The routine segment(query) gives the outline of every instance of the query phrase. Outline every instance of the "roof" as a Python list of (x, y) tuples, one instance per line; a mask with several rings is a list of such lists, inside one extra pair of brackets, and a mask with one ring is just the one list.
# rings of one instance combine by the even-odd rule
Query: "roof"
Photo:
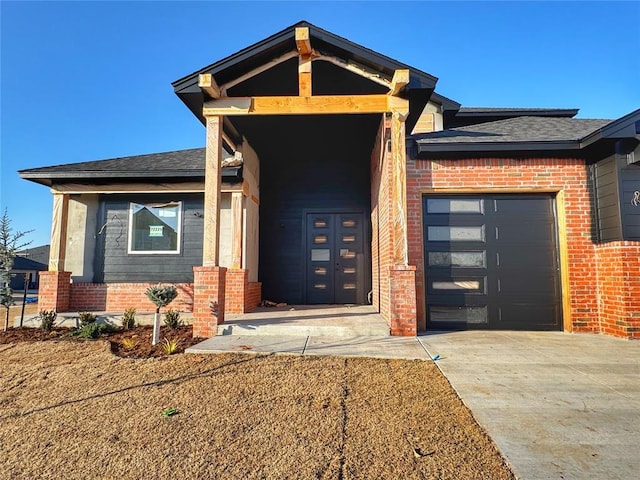
[[(198, 85), (199, 74), (206, 73), (213, 74), (218, 84), (221, 85), (236, 78), (289, 52), (296, 50), (295, 29), (299, 27), (307, 27), (313, 48), (320, 53), (332, 55), (344, 60), (363, 66), (378, 73), (383, 77), (391, 80), (396, 69), (410, 69), (410, 81), (404, 93), (410, 103), (410, 113), (406, 121), (408, 131), (412, 129), (433, 90), (438, 79), (434, 76), (343, 38), (305, 21), (301, 21), (265, 39), (177, 80), (172, 83), (176, 94), (203, 124), (202, 108), (205, 97)], [(297, 60), (295, 64), (297, 73)]]
[(50, 253), (50, 245), (46, 244), (48, 245), (44, 245), (33, 247), (30, 246), (21, 251), (17, 252), (17, 255), (46, 265), (48, 264)]
[(542, 108), (527, 108), (511, 107), (507, 108), (501, 107), (461, 107), (456, 116), (462, 117), (479, 116), (492, 116), (501, 115), (513, 117), (518, 116), (540, 116), (563, 117), (573, 118), (578, 113), (579, 109), (564, 109)]
[(12, 270), (36, 270), (40, 271), (49, 269), (47, 265), (30, 259), (19, 256), (15, 256)]
[(420, 153), (429, 151), (434, 152), (474, 151), (509, 150), (517, 149), (524, 150), (541, 150), (575, 148), (581, 148), (580, 141), (597, 130), (611, 123), (611, 120), (597, 119), (580, 119), (549, 117), (522, 116), (514, 118), (448, 129), (443, 131), (420, 135), (416, 140)]
[(457, 110), (453, 116), (449, 117), (445, 123), (445, 128), (453, 128), (467, 126), (481, 123), (498, 121), (523, 116), (547, 117), (568, 118), (572, 118), (578, 113), (579, 109), (539, 108), (523, 108), (517, 107), (513, 108), (495, 107), (462, 107)]
[[(190, 149), (109, 159), (82, 162), (22, 170), (18, 172), (21, 178), (27, 179), (50, 187), (55, 181), (86, 180), (98, 181), (104, 179), (177, 178), (204, 177), (205, 148)], [(223, 176), (232, 175), (239, 169), (236, 167), (223, 167)], [(222, 155), (229, 156), (224, 149)]]

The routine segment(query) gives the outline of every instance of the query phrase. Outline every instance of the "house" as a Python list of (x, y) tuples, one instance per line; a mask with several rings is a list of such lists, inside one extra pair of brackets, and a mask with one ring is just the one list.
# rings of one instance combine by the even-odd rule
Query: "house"
[(39, 272), (47, 270), (47, 265), (18, 255), (14, 258), (13, 266), (10, 273), (11, 277), (9, 285), (14, 292), (24, 291), (25, 284), (28, 280), (28, 289), (38, 289), (38, 278)]
[(44, 265), (45, 266), (44, 270), (46, 271), (49, 259), (50, 245), (42, 245), (40, 246), (32, 247), (30, 246), (16, 253), (17, 256), (24, 257)]
[(21, 177), (51, 187), (54, 199), (50, 270), (41, 274), (40, 306), (61, 310), (119, 310), (148, 304), (143, 292), (151, 282), (176, 282), (184, 306), (194, 312), (194, 336), (212, 336), (226, 314), (252, 311), (263, 299), (294, 304), (372, 304), (388, 321), (392, 335), (413, 335), (422, 330), (452, 328), (543, 330), (602, 333), (640, 339), (640, 109), (616, 120), (576, 119), (574, 109), (467, 108), (435, 91), (437, 78), (303, 21), (172, 83), (177, 95), (206, 128), (206, 148), (22, 170)]

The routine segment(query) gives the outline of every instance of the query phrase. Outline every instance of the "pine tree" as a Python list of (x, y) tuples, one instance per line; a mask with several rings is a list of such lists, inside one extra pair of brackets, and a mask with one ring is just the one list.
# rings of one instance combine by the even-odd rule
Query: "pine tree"
[(31, 243), (30, 241), (24, 243), (23, 238), (32, 231), (25, 232), (19, 231), (14, 232), (11, 226), (11, 221), (5, 208), (4, 214), (0, 218), (0, 305), (4, 306), (6, 311), (4, 331), (7, 331), (9, 322), (9, 310), (13, 303), (13, 292), (10, 286), (11, 272), (17, 251), (25, 247)]

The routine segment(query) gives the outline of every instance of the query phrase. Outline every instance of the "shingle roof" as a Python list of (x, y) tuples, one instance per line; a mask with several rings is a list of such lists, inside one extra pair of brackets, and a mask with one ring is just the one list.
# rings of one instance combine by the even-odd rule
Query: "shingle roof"
[(492, 143), (577, 141), (598, 129), (610, 123), (612, 120), (594, 119), (548, 118), (540, 117), (525, 116), (455, 128), (421, 135), (417, 142), (422, 145), (433, 144), (468, 143)]
[[(173, 178), (204, 177), (205, 148), (191, 149), (91, 161), (81, 162), (22, 170), (18, 172), (22, 178), (46, 185), (51, 185), (53, 180), (87, 180), (91, 183), (105, 179)], [(238, 167), (223, 167), (222, 174), (233, 177), (237, 176)], [(223, 149), (223, 159), (233, 158), (230, 154)]]
[(93, 173), (97, 175), (101, 174), (111, 177), (119, 173), (130, 175), (137, 175), (148, 176), (151, 171), (160, 171), (171, 174), (180, 173), (197, 173), (203, 176), (205, 152), (204, 148), (191, 149), (166, 152), (101, 160), (80, 162), (46, 167), (22, 170), (18, 173), (24, 178), (31, 178), (37, 175), (45, 174), (53, 178), (76, 175), (80, 173), (84, 175)]
[(12, 270), (45, 270), (49, 267), (47, 265), (33, 260), (18, 256), (16, 256), (14, 260), (13, 266)]

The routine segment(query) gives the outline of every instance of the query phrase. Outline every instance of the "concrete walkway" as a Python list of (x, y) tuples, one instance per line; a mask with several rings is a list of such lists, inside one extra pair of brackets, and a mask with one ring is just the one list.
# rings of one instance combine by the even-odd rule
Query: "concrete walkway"
[(480, 424), (484, 427), (506, 457), (519, 479), (623, 479), (640, 478), (640, 342), (617, 339), (598, 335), (524, 332), (486, 332), (475, 331), (425, 335), (419, 338), (432, 355), (439, 354), (438, 365)]
[(198, 353), (202, 354), (230, 352), (263, 353), (360, 357), (408, 359), (422, 359), (426, 360), (430, 358), (422, 344), (414, 337), (368, 336), (346, 337), (308, 336), (292, 335), (288, 336), (276, 335), (219, 335), (187, 349), (186, 353)]

